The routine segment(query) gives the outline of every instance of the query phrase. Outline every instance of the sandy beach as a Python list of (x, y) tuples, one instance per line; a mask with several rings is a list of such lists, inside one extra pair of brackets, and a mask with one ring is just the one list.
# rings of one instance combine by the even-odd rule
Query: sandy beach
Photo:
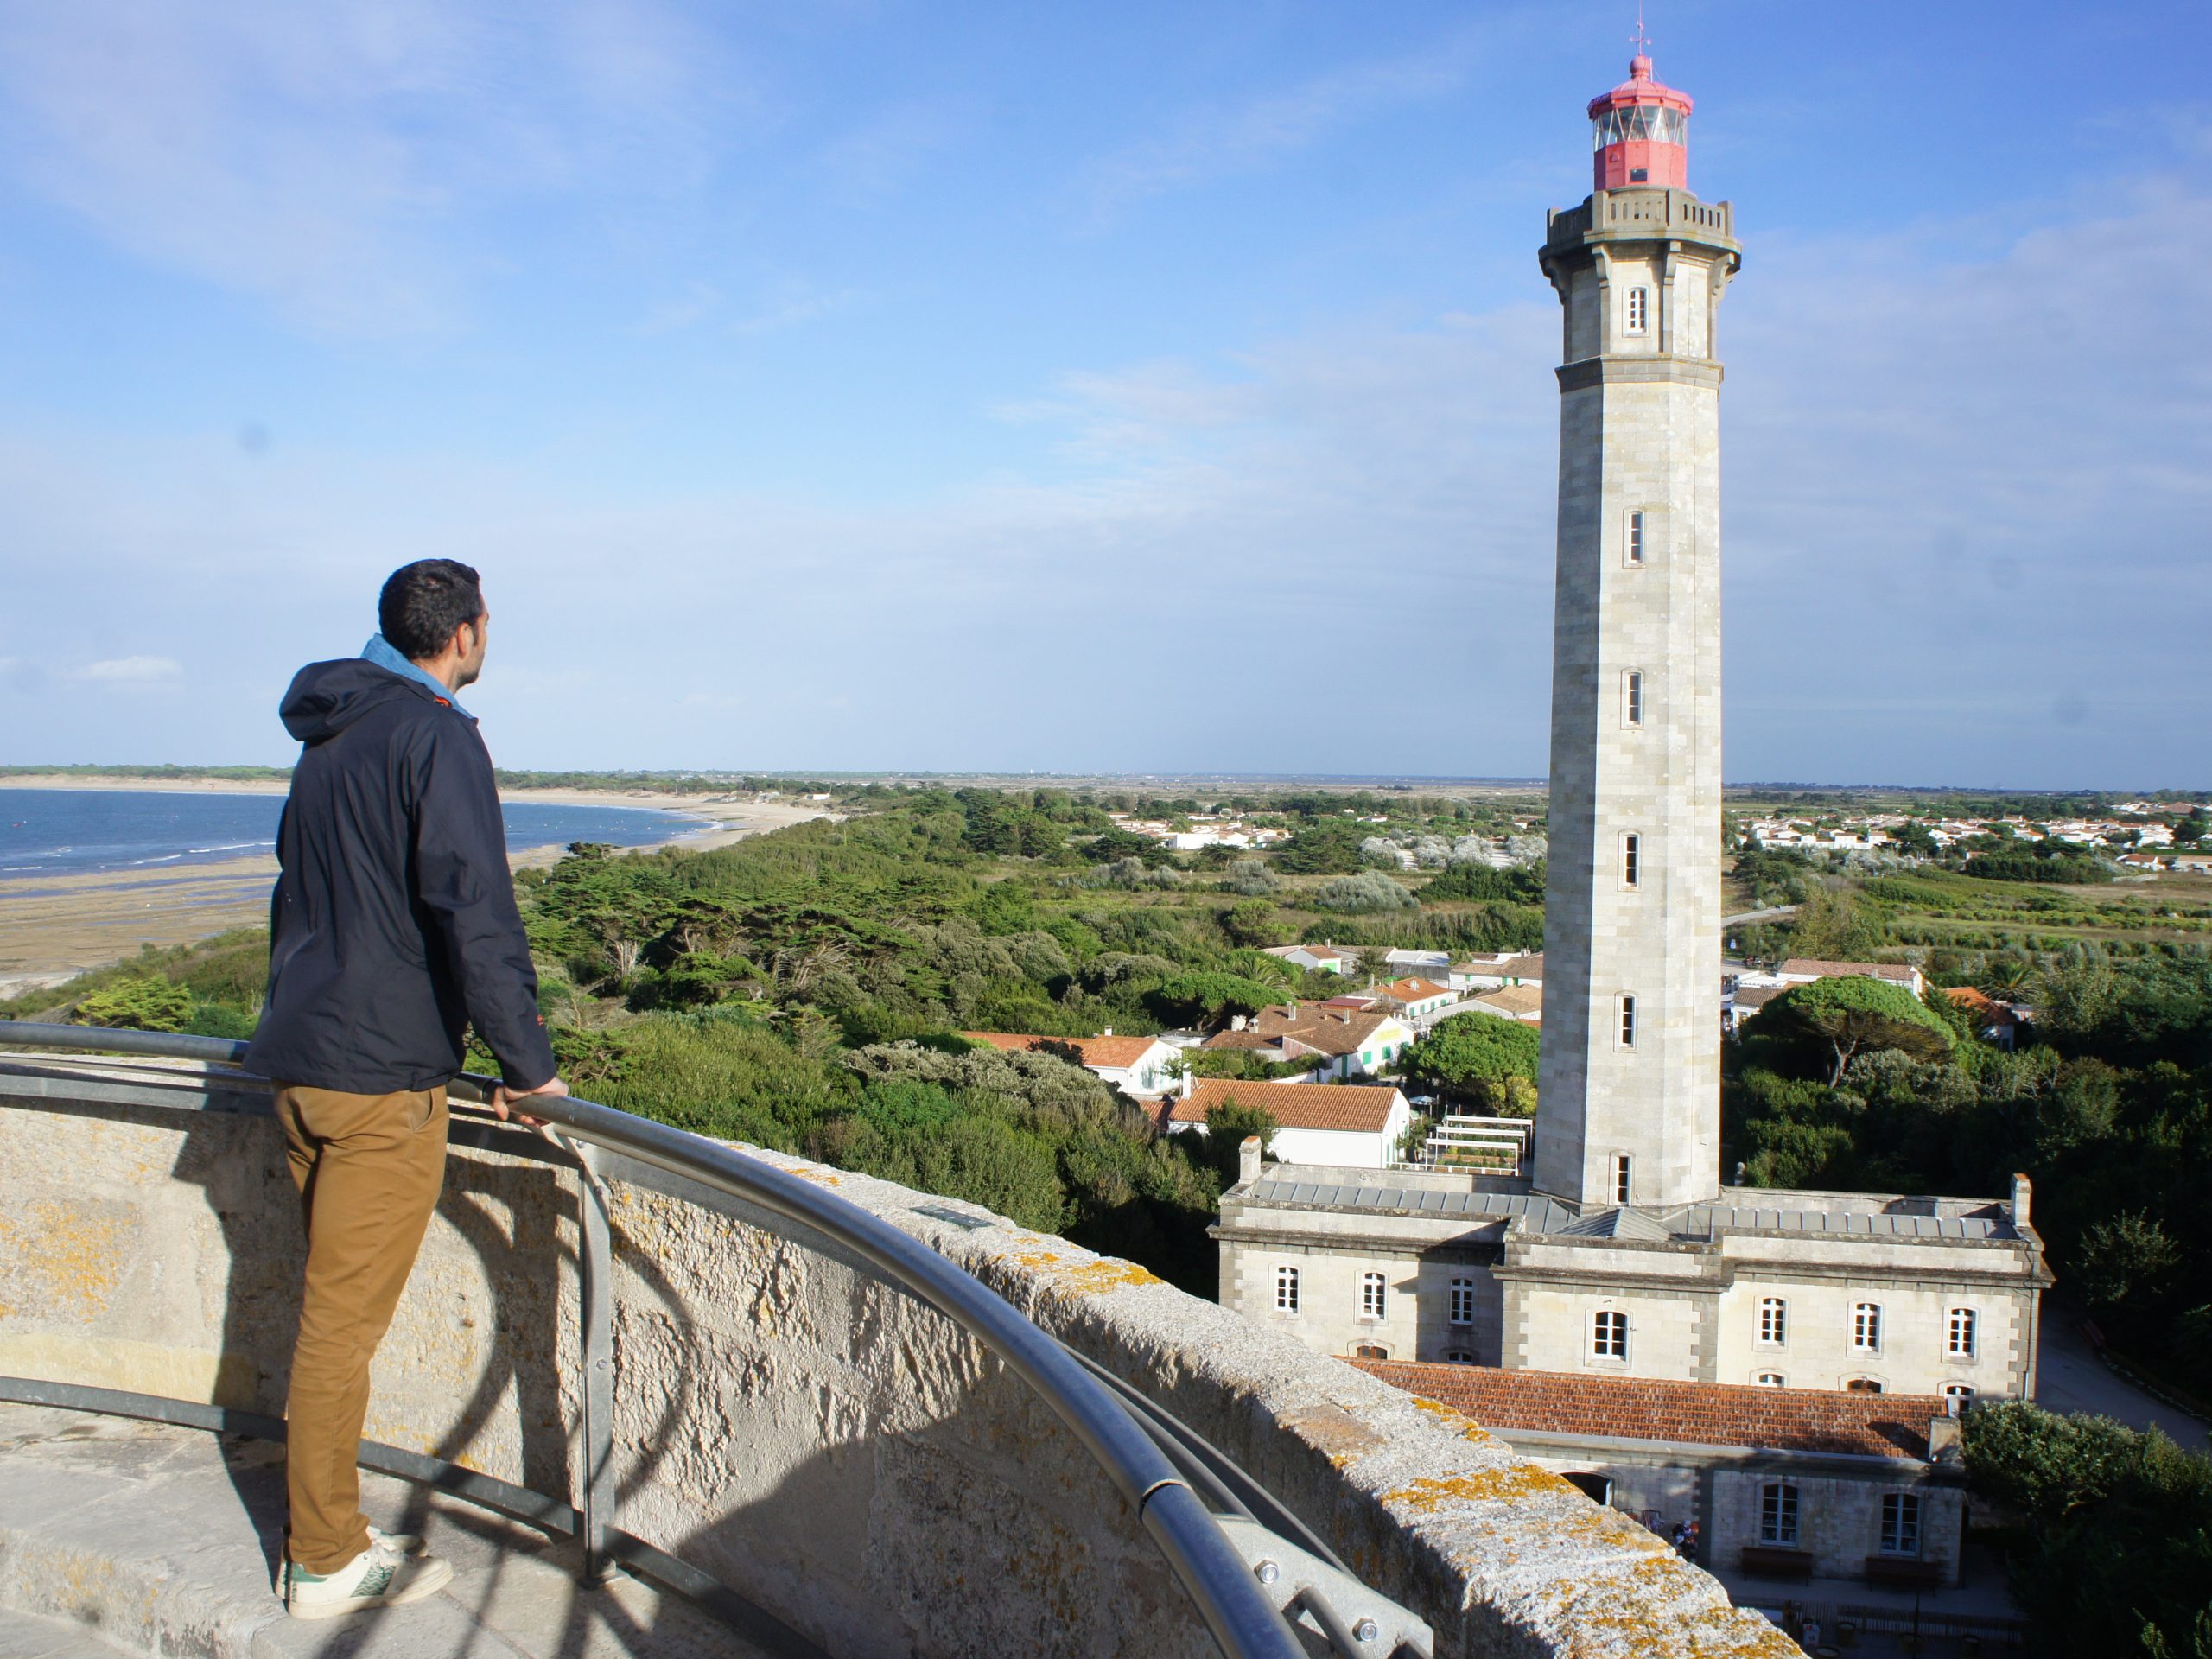
[[(0, 880), (0, 1000), (61, 982), (80, 972), (132, 956), (145, 944), (165, 947), (189, 943), (235, 927), (264, 925), (277, 862), (263, 855), (152, 871), (26, 876)], [(827, 815), (819, 804), (636, 791), (502, 791), (502, 799), (539, 804), (664, 810), (709, 821), (710, 826), (677, 836), (675, 844), (700, 850), (728, 844), (748, 836)], [(282, 795), (288, 786), (283, 780), (121, 779), (25, 774), (0, 779), (0, 788)], [(564, 849), (556, 843), (514, 855), (515, 866), (552, 863)]]

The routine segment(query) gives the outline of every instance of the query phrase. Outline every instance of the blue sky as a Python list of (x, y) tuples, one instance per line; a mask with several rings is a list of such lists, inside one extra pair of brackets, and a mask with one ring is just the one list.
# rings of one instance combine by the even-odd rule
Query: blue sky
[[(454, 556), (482, 568), (495, 613), (493, 665), (472, 702), (503, 765), (1541, 774), (1546, 761), (1558, 325), (1534, 257), (1546, 211), (1587, 194), (1586, 99), (1622, 77), (1633, 9), (1607, 5), (690, 6), (650, 0), (0, 3), (0, 760), (283, 760), (273, 704), (300, 662), (358, 650), (384, 573), (413, 556)], [(1721, 314), (1730, 779), (2205, 787), (2212, 610), (2212, 12), (2202, 4), (1791, 7), (1713, 1), (1649, 11), (1660, 75), (1694, 94), (1691, 188), (1735, 202), (1747, 262)]]

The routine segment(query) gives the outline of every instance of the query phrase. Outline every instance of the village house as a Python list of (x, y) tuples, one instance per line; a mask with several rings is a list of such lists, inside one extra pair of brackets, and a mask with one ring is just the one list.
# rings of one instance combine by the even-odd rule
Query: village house
[(1272, 1005), (1248, 1020), (1239, 1019), (1205, 1042), (1207, 1049), (1246, 1049), (1275, 1063), (1311, 1062), (1317, 1081), (1331, 1077), (1342, 1080), (1376, 1072), (1393, 1063), (1415, 1035), (1410, 1027), (1393, 1012), (1319, 1003)]
[(1326, 945), (1295, 944), (1266, 948), (1263, 953), (1275, 957), (1292, 965), (1312, 971), (1327, 972), (1341, 976), (1348, 972), (1351, 963), (1351, 954)]
[(1450, 976), (1450, 957), (1447, 951), (1392, 948), (1384, 957), (1384, 963), (1395, 976), (1412, 976), (1448, 982)]
[(1391, 1166), (1413, 1117), (1403, 1092), (1392, 1086), (1268, 1082), (1208, 1078), (1185, 1080), (1185, 1091), (1162, 1102), (1160, 1122), (1163, 1132), (1205, 1134), (1208, 1113), (1228, 1101), (1266, 1112), (1276, 1125), (1270, 1150), (1277, 1163), (1378, 1169)]
[(1143, 1035), (1116, 1036), (1109, 1029), (1093, 1038), (1076, 1038), (971, 1031), (960, 1035), (1007, 1052), (1033, 1050), (1043, 1045), (1064, 1046), (1080, 1052), (1083, 1064), (1111, 1086), (1135, 1099), (1155, 1098), (1173, 1088), (1180, 1069), (1178, 1049), (1160, 1038)]
[(1484, 991), (1516, 986), (1541, 988), (1544, 974), (1544, 956), (1541, 953), (1504, 952), (1471, 957), (1452, 970), (1452, 988), (1461, 991)]
[(1976, 1034), (1983, 1040), (2009, 1051), (2014, 1047), (2021, 1027), (2031, 1018), (2027, 1010), (2012, 1004), (2000, 1001), (1972, 987), (1955, 987), (1944, 989), (1943, 996), (1974, 1020)]
[(1374, 995), (1378, 1003), (1409, 1020), (1421, 1022), (1452, 1004), (1455, 995), (1449, 987), (1417, 976), (1390, 981), (1376, 987)]
[(1439, 1012), (1435, 1018), (1440, 1020), (1466, 1014), (1480, 1014), (1523, 1021), (1534, 1025), (1541, 1025), (1542, 1010), (1542, 993), (1540, 988), (1518, 984), (1485, 992), (1452, 1003)]
[(1771, 977), (1783, 986), (1813, 982), (1822, 978), (1857, 976), (1871, 977), (1902, 987), (1918, 997), (1924, 995), (1925, 982), (1919, 967), (1908, 963), (1859, 963), (1805, 958), (1790, 958), (1783, 962)]

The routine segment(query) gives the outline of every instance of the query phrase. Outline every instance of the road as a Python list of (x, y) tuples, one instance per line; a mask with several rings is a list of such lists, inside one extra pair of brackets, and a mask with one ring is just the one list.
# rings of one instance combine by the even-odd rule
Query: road
[(2079, 1327), (2080, 1313), (2047, 1299), (2044, 1302), (2038, 1354), (2037, 1402), (2052, 1410), (2088, 1412), (2105, 1415), (2136, 1429), (2159, 1427), (2183, 1446), (2203, 1452), (2211, 1442), (2205, 1422), (2155, 1399), (2104, 1365)]

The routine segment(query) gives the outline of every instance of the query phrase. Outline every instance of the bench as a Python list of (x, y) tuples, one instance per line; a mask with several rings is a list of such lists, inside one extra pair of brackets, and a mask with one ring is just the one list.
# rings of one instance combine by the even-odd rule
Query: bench
[(1747, 1544), (1741, 1548), (1739, 1569), (1746, 1574), (1762, 1577), (1810, 1580), (1815, 1560), (1808, 1551), (1793, 1547)]
[(1941, 1563), (1913, 1558), (1886, 1555), (1870, 1555), (1865, 1559), (1865, 1577), (1869, 1585), (1891, 1585), (1904, 1587), (1934, 1588), (1942, 1586), (1944, 1573)]

